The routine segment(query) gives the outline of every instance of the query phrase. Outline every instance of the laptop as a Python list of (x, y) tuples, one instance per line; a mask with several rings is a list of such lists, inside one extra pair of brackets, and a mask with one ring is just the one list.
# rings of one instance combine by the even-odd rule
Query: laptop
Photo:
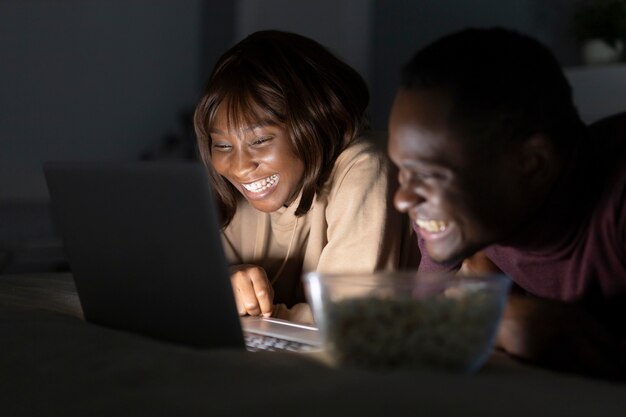
[(218, 212), (210, 187), (205, 167), (195, 162), (160, 163), (156, 162), (97, 162), (63, 163), (44, 164), (53, 217), (59, 227), (85, 318), (91, 322), (172, 342), (201, 347), (246, 347), (250, 350), (273, 349), (272, 341), (278, 341), (277, 349), (285, 347), (290, 350), (319, 350), (321, 343), (317, 328), (270, 318), (238, 316), (229, 277), (228, 267), (221, 244)]

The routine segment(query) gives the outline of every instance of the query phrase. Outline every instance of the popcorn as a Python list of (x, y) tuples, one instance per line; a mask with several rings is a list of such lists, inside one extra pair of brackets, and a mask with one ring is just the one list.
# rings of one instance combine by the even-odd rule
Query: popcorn
[(490, 350), (503, 305), (502, 297), (482, 290), (479, 284), (457, 286), (447, 291), (422, 298), (413, 298), (406, 295), (394, 298), (377, 295), (369, 295), (356, 298), (346, 298), (330, 303), (326, 325), (328, 348), (336, 363), (340, 365), (355, 366), (375, 369), (398, 368), (431, 368), (472, 371), (478, 368), (486, 360)]

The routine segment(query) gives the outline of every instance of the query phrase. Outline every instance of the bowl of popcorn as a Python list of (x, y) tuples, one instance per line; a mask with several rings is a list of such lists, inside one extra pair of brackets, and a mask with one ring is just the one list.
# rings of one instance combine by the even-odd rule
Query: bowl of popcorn
[(443, 369), (452, 371), (475, 372), (486, 362), (492, 350), (496, 333), (511, 285), (510, 279), (504, 275), (467, 276), (455, 274), (421, 274), (413, 271), (366, 274), (327, 274), (314, 272), (304, 275), (306, 294), (322, 336), (326, 352), (332, 364), (337, 366), (376, 369), (415, 368)]

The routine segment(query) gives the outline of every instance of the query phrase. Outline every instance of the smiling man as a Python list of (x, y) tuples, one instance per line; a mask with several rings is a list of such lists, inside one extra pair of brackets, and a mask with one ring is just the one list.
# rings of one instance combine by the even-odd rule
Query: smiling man
[[(498, 337), (498, 345), (512, 355), (558, 369), (607, 376), (623, 376), (626, 292), (626, 123), (612, 118), (589, 131), (582, 123), (573, 103), (571, 90), (557, 61), (544, 46), (529, 37), (501, 29), (469, 29), (444, 37), (417, 53), (404, 68), (402, 84), (391, 111), (389, 154), (400, 170), (400, 187), (395, 197), (396, 208), (408, 214), (419, 237), (422, 252), (421, 271), (465, 269), (481, 273), (499, 269), (511, 277), (518, 288), (511, 296)], [(621, 138), (614, 128), (621, 123)]]

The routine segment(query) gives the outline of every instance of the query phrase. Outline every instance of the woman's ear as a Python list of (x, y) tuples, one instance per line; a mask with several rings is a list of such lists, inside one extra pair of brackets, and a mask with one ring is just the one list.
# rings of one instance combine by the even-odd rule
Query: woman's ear
[(560, 162), (554, 144), (545, 136), (541, 134), (535, 134), (524, 141), (521, 146), (519, 158), (521, 172), (528, 180), (541, 182), (550, 181), (554, 178), (560, 169)]

